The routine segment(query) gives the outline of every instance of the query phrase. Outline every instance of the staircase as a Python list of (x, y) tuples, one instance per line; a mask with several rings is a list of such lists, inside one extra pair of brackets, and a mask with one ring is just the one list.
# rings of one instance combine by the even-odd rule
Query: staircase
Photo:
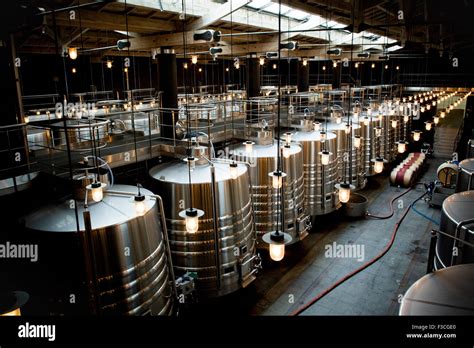
[(458, 132), (459, 128), (445, 127), (437, 127), (434, 137), (434, 157), (442, 159), (451, 159), (454, 149), (454, 147)]

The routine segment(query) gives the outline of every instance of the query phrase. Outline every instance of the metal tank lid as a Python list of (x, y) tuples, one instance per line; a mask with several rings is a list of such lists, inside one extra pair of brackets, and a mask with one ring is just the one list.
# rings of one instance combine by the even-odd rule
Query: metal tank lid
[[(253, 158), (259, 158), (276, 157), (277, 153), (277, 144), (276, 140), (273, 144), (265, 145), (259, 145), (257, 144), (253, 145), (253, 149), (252, 154), (248, 157)], [(231, 150), (230, 153), (239, 157), (241, 156), (243, 158), (236, 158), (241, 160), (245, 160), (246, 154), (244, 145), (239, 145), (239, 146)], [(297, 144), (291, 143), (290, 146), (290, 156), (298, 153), (302, 151), (301, 147)], [(280, 140), (280, 146), (285, 145), (285, 140)]]
[(456, 193), (452, 195), (445, 199), (442, 206), (443, 212), (446, 216), (456, 224), (469, 219), (474, 219), (474, 191), (466, 191), (464, 192)]
[[(335, 123), (328, 123), (328, 131), (342, 130), (346, 130), (345, 129), (347, 118), (345, 117), (343, 121), (339, 124)], [(356, 130), (361, 128), (359, 124), (352, 123), (352, 129)]]
[[(188, 164), (181, 160), (177, 161), (173, 161), (158, 165), (154, 167), (149, 171), (149, 175), (153, 178), (159, 181), (168, 182), (179, 184), (189, 184)], [(211, 183), (211, 164), (205, 164), (203, 165), (196, 165), (191, 174), (191, 184)], [(232, 178), (228, 163), (214, 163), (216, 182), (233, 179)], [(247, 166), (243, 164), (238, 164), (238, 177), (247, 171)]]
[[(105, 190), (102, 202), (88, 202), (88, 208), (91, 217), (92, 229), (97, 229), (115, 225), (120, 225), (137, 217), (133, 197), (109, 194)], [(69, 199), (63, 203), (47, 205), (33, 212), (25, 217), (25, 226), (29, 229), (48, 232), (77, 232), (76, 216), (74, 207)], [(137, 195), (137, 188), (129, 185), (115, 185), (110, 190), (117, 191)], [(83, 202), (77, 201), (78, 220), (80, 230), (84, 230), (84, 220), (82, 215), (84, 211)], [(145, 214), (156, 205), (156, 200), (146, 197), (144, 202), (146, 207)], [(144, 196), (154, 194), (150, 191), (142, 188), (140, 190)]]
[(470, 159), (465, 159), (459, 163), (460, 168), (468, 172), (474, 172), (474, 158), (468, 158)]
[[(320, 133), (319, 131), (312, 131), (310, 132), (297, 132), (293, 134), (292, 139), (295, 141), (319, 141), (321, 140)], [(326, 135), (326, 140), (336, 139), (336, 134), (334, 133), (329, 132), (329, 128), (328, 127), (328, 132)]]

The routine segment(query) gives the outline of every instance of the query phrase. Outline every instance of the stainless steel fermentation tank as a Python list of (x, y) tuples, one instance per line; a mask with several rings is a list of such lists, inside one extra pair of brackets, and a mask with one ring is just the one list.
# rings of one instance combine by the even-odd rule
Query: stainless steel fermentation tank
[(458, 264), (469, 263), (474, 263), (474, 248), (471, 246), (462, 242), (463, 241), (474, 245), (474, 191), (467, 191), (453, 194), (444, 200), (442, 207), (442, 214), (439, 229), (450, 236), (438, 233), (435, 256), (435, 269), (443, 268)]
[[(303, 155), (303, 163), (305, 198), (305, 205), (308, 214), (312, 216), (327, 214), (334, 211), (340, 207), (340, 203), (335, 185), (338, 181), (338, 172), (337, 143), (336, 134), (329, 132), (326, 135), (326, 140), (321, 142), (321, 131), (312, 131), (313, 127), (311, 122), (307, 121), (306, 126), (297, 131), (292, 137), (293, 141), (302, 145)], [(324, 150), (331, 152), (328, 165), (322, 165), (320, 152)]]
[[(237, 164), (237, 177), (233, 178), (227, 163), (209, 163), (205, 158), (200, 158), (191, 172), (191, 182), (189, 182), (188, 163), (178, 160), (155, 166), (149, 173), (153, 180), (153, 188), (166, 199), (165, 212), (174, 267), (177, 276), (190, 272), (196, 273), (196, 287), (199, 297), (216, 297), (226, 295), (246, 286), (255, 279), (255, 275), (258, 270), (258, 257), (256, 253), (256, 238), (254, 226), (249, 176), (246, 164)], [(193, 207), (201, 210), (205, 213), (199, 220), (199, 230), (195, 233), (187, 232), (184, 219), (179, 216), (180, 211)], [(192, 193), (192, 202), (190, 198), (190, 189)]]
[(470, 158), (464, 160), (459, 163), (459, 171), (457, 177), (456, 188), (456, 192), (468, 191), (474, 189), (474, 158)]
[(361, 136), (361, 127), (356, 124), (352, 124), (351, 129), (352, 129), (350, 134), (346, 134), (346, 122), (339, 124), (332, 123), (328, 125), (328, 131), (336, 133), (337, 145), (338, 175), (339, 181), (343, 181), (354, 185), (355, 189), (360, 189), (364, 188), (366, 184), (365, 171), (363, 160), (363, 151), (362, 140), (360, 145), (357, 149), (354, 145), (353, 136)]
[[(157, 200), (148, 197), (144, 202), (145, 206), (144, 214), (141, 216), (136, 213), (132, 195), (111, 194), (105, 191), (102, 201), (96, 203), (89, 199), (88, 206), (91, 227), (89, 231), (84, 217), (85, 208), (83, 202), (85, 195), (84, 189), (77, 199), (77, 220), (72, 200), (44, 206), (25, 217), (25, 228), (40, 242), (39, 251), (48, 247), (63, 248), (67, 245), (74, 245), (79, 229), (81, 237), (88, 233), (90, 242), (85, 248), (87, 261), (91, 262), (93, 271), (97, 304), (99, 314), (152, 315), (172, 315), (174, 297), (172, 284), (174, 280), (170, 274), (169, 261), (167, 257), (166, 244), (158, 217)], [(76, 250), (71, 249), (64, 251), (70, 259), (57, 259), (55, 253), (47, 256), (42, 253), (40, 257), (50, 260), (49, 271), (54, 273), (59, 264), (73, 264), (80, 253)], [(124, 185), (114, 185), (113, 191), (136, 194), (137, 188)], [(60, 288), (68, 280), (56, 278)], [(150, 191), (142, 189), (143, 195), (151, 195)], [(77, 276), (73, 274), (67, 273), (66, 278)], [(77, 293), (78, 289), (72, 289), (72, 293)], [(62, 241), (68, 241), (67, 244), (58, 243)], [(61, 297), (70, 296), (63, 293)]]
[[(232, 158), (249, 161), (256, 229), (259, 241), (258, 248), (267, 248), (267, 244), (262, 241), (262, 236), (268, 232), (275, 231), (277, 227), (292, 236), (291, 244), (296, 243), (307, 236), (310, 225), (310, 221), (304, 207), (303, 151), (299, 145), (294, 143), (288, 145), (286, 157), (281, 154), (281, 170), (287, 175), (283, 180), (282, 196), (278, 189), (272, 188), (272, 179), (268, 174), (277, 170), (277, 154), (282, 151), (278, 147), (277, 141), (272, 138), (270, 130), (267, 135), (255, 139), (257, 143), (252, 146), (252, 151), (247, 153), (244, 145), (239, 145), (230, 151)], [(283, 207), (284, 217), (282, 222), (281, 215), (282, 205)], [(280, 148), (285, 145), (285, 141), (280, 141)]]

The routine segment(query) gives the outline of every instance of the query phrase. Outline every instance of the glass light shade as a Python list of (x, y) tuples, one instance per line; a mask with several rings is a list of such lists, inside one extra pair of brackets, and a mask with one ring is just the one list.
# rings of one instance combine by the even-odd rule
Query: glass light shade
[(303, 59), (302, 64), (303, 66), (307, 66), (308, 60), (307, 59)]
[(320, 133), (320, 141), (323, 142), (326, 140), (327, 136), (326, 132), (322, 131)]
[(262, 56), (259, 60), (259, 64), (263, 66), (265, 64), (265, 60)]
[(199, 227), (199, 219), (198, 219), (197, 215), (195, 216), (186, 216), (185, 220), (186, 230), (189, 233), (195, 233), (198, 231)]
[(198, 56), (196, 55), (192, 55), (191, 60), (192, 64), (197, 64), (198, 58)]
[(183, 62), (183, 67), (184, 69), (188, 69), (188, 64), (186, 61), (184, 64)]
[(405, 115), (403, 119), (404, 124), (405, 123), (408, 123), (409, 120), (409, 116), (407, 115)]
[(288, 144), (287, 144), (282, 147), (282, 153), (284, 158), (289, 158), (291, 153), (291, 146)]
[(412, 101), (413, 97), (411, 96), (409, 96), (408, 99), (410, 101)]
[(285, 252), (285, 244), (281, 243), (283, 244), (270, 244), (269, 246), (269, 250), (270, 258), (274, 261), (280, 261), (284, 258)]
[(357, 120), (358, 120), (359, 116), (359, 112), (358, 111), (354, 111), (353, 114), (354, 119)]
[(327, 151), (324, 151), (320, 152), (321, 157), (321, 161), (322, 165), (328, 165), (329, 163), (329, 161), (331, 153)]
[(340, 116), (336, 116), (336, 123), (339, 124), (342, 122), (342, 117)]
[(92, 199), (96, 202), (100, 202), (103, 198), (103, 187), (101, 183), (99, 181), (98, 183), (94, 183), (90, 185), (90, 187), (92, 195)]
[(429, 131), (432, 129), (432, 123), (428, 121), (429, 122), (425, 122), (425, 128), (428, 132)]
[(455, 109), (454, 108), (454, 105), (450, 105), (449, 108), (451, 110)]
[(135, 205), (135, 211), (138, 216), (142, 216), (145, 214), (146, 210), (145, 197), (141, 195), (139, 196), (135, 196), (134, 207)]
[(397, 126), (397, 122), (398, 124), (397, 120), (392, 120), (391, 123), (392, 128), (396, 128)]
[(324, 72), (326, 70), (326, 66), (323, 66), (322, 69)]
[(238, 176), (238, 165), (236, 163), (232, 163), (229, 165), (229, 169), (230, 173), (232, 179), (236, 179)]
[(413, 140), (415, 141), (419, 141), (421, 136), (421, 132), (419, 131), (414, 131), (413, 134)]
[(285, 140), (287, 144), (291, 143), (292, 137), (292, 133), (290, 132), (286, 132), (285, 135)]
[(436, 106), (437, 105), (436, 101), (433, 101), (432, 104), (432, 106)]
[(345, 127), (345, 134), (350, 134), (351, 130), (351, 128), (350, 124), (346, 124)]
[(356, 135), (355, 137), (354, 135), (353, 143), (355, 148), (360, 148), (361, 144), (361, 142), (362, 138), (358, 135)]
[(419, 102), (420, 100), (420, 103), (423, 103), (424, 99), (425, 98), (420, 98)]
[(283, 179), (286, 175), (287, 174), (280, 171), (273, 171), (275, 172), (271, 172), (268, 174), (272, 179), (272, 187), (275, 189), (279, 189), (281, 188), (283, 183)]
[(368, 126), (370, 121), (369, 117), (365, 116), (364, 118), (364, 122), (363, 120), (365, 126)]
[(339, 183), (341, 184), (337, 184), (336, 187), (338, 190), (338, 196), (341, 203), (347, 203), (350, 199), (351, 189), (351, 185), (350, 185), (346, 183)]
[(423, 106), (421, 106), (420, 111), (422, 113), (426, 112), (425, 111), (425, 107)]
[(272, 67), (273, 69), (277, 69), (277, 65), (275, 64), (273, 64)]
[(374, 169), (375, 173), (380, 173), (382, 172), (384, 167), (384, 163), (383, 159), (377, 158), (374, 162)]
[(337, 61), (333, 62), (333, 67), (336, 68), (337, 66), (337, 62), (335, 62)]
[(431, 105), (429, 103), (426, 107), (427, 110), (430, 110), (431, 109)]
[(314, 131), (318, 131), (320, 130), (320, 126), (321, 126), (320, 122), (315, 122), (314, 121), (313, 126)]
[(68, 54), (70, 59), (74, 60), (77, 59), (78, 55), (78, 52), (76, 47), (69, 47), (68, 50)]
[(399, 141), (397, 145), (397, 149), (400, 154), (405, 152), (406, 150), (406, 143), (403, 141)]
[(440, 114), (440, 116), (443, 120), (445, 118), (446, 114), (443, 110)]
[(107, 68), (111, 69), (112, 67), (112, 61), (111, 60), (107, 60), (106, 64)]
[(252, 154), (254, 142), (250, 141), (245, 141), (247, 142), (244, 142), (245, 147), (245, 151), (247, 155), (248, 155)]
[(439, 117), (438, 116), (434, 116), (433, 119), (435, 125), (437, 125), (439, 122)]

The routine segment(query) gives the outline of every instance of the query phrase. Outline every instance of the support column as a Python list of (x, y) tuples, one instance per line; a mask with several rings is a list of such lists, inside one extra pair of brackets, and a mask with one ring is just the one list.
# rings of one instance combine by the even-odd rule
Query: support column
[[(156, 55), (158, 67), (158, 90), (162, 92), (162, 107), (167, 108), (178, 108), (178, 100), (177, 96), (178, 92), (177, 87), (177, 66), (176, 55), (173, 49), (164, 47), (166, 48), (161, 48), (161, 53)], [(173, 138), (173, 113), (167, 112), (162, 114), (161, 136), (168, 138)], [(174, 117), (177, 120), (178, 115), (175, 112)]]
[(342, 63), (338, 63), (336, 67), (333, 67), (333, 71), (332, 86), (333, 89), (339, 89), (341, 86), (341, 77), (342, 67)]
[(261, 88), (260, 82), (261, 78), (260, 77), (260, 69), (259, 58), (257, 58), (255, 54), (250, 54), (252, 55), (247, 56), (246, 77), (246, 89), (248, 98), (256, 97), (260, 96), (260, 86)]
[(298, 92), (307, 92), (309, 89), (309, 62), (305, 65), (304, 66), (302, 60), (301, 62), (297, 62), (297, 84)]

